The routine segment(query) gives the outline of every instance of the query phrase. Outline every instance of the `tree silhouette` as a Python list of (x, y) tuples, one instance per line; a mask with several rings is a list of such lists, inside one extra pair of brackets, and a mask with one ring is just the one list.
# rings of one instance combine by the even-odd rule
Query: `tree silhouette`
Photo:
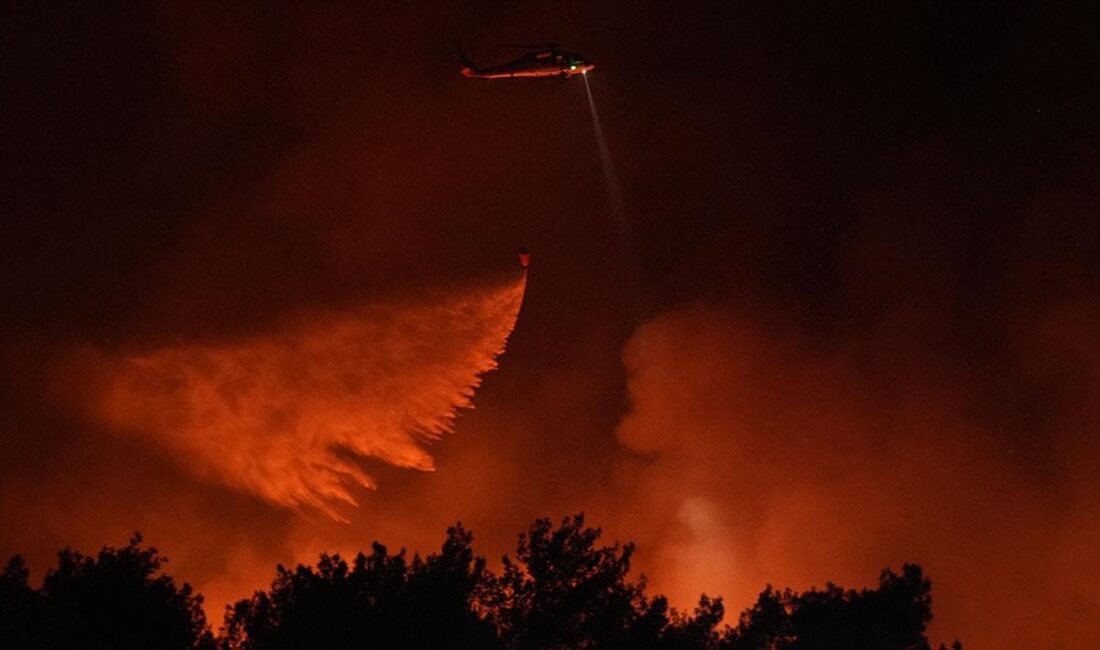
[(703, 594), (691, 617), (674, 612), (669, 626), (665, 631), (659, 647), (673, 649), (701, 649), (721, 647), (721, 637), (717, 629), (724, 616), (724, 606), (721, 598), (712, 599)]
[(721, 600), (711, 601), (704, 596), (694, 618), (669, 612), (666, 599), (646, 597), (644, 579), (637, 583), (627, 581), (634, 545), (596, 546), (602, 531), (585, 526), (583, 513), (565, 519), (559, 528), (554, 529), (548, 519), (539, 519), (520, 537), (515, 561), (505, 556), (503, 575), (495, 582), (489, 604), (503, 642), (510, 648), (646, 648), (703, 647), (692, 642), (702, 643), (718, 637), (712, 631), (722, 617)]
[(884, 569), (876, 589), (845, 590), (833, 584), (800, 593), (766, 587), (752, 607), (742, 612), (735, 627), (723, 626), (723, 600), (703, 595), (691, 614), (672, 609), (664, 596), (647, 594), (646, 578), (630, 579), (633, 544), (600, 544), (601, 530), (587, 526), (581, 513), (554, 527), (548, 519), (538, 519), (520, 536), (514, 556), (503, 558), (503, 572), (495, 576), (472, 550), (473, 536), (459, 524), (449, 529), (439, 553), (408, 559), (404, 550), (391, 555), (385, 546), (374, 542), (370, 554), (358, 553), (350, 564), (338, 555), (322, 555), (316, 566), (278, 567), (271, 587), (228, 607), (219, 639), (212, 637), (201, 609), (202, 598), (160, 571), (166, 561), (154, 548), (143, 548), (137, 535), (123, 548), (105, 547), (93, 558), (65, 549), (38, 589), (29, 586), (27, 565), (16, 555), (0, 574), (0, 648), (168, 648), (246, 650), (301, 648), (617, 649), (672, 650), (801, 650), (825, 648), (928, 650), (925, 630), (931, 618), (931, 584), (917, 565), (905, 564), (900, 574)]
[(127, 546), (120, 548), (103, 547), (96, 557), (88, 557), (67, 548), (58, 554), (58, 566), (47, 573), (40, 590), (32, 590), (27, 583), (28, 572), (21, 558), (15, 557), (8, 564), (0, 580), (0, 633), (4, 648), (158, 648), (173, 649), (214, 648), (214, 640), (208, 629), (201, 606), (202, 597), (193, 594), (189, 585), (177, 587), (171, 577), (157, 574), (166, 561), (154, 548), (142, 548), (140, 535), (135, 534)]
[(930, 591), (931, 585), (917, 565), (905, 564), (900, 576), (889, 569), (883, 570), (877, 590), (846, 591), (830, 583), (821, 591), (813, 589), (800, 594), (787, 590), (779, 592), (768, 586), (760, 595), (755, 605), (741, 615), (739, 625), (727, 636), (727, 647), (737, 650), (761, 648), (799, 650), (822, 648), (867, 648), (928, 649), (929, 645), (924, 632), (932, 617)]
[(476, 592), (488, 579), (483, 559), (475, 558), (471, 549), (472, 535), (459, 525), (449, 529), (441, 553), (407, 561), (404, 550), (391, 556), (382, 544), (373, 543), (371, 555), (357, 554), (351, 567), (338, 555), (323, 555), (316, 568), (299, 565), (294, 571), (279, 566), (270, 592), (257, 592), (251, 599), (239, 601), (228, 611), (222, 646), (250, 650), (313, 647), (338, 648), (364, 647), (381, 648), (493, 648), (496, 644), (495, 630), (475, 608)]
[(31, 624), (38, 605), (38, 594), (28, 584), (29, 571), (22, 557), (17, 555), (9, 561), (0, 577), (0, 647), (9, 648), (27, 647), (31, 642)]

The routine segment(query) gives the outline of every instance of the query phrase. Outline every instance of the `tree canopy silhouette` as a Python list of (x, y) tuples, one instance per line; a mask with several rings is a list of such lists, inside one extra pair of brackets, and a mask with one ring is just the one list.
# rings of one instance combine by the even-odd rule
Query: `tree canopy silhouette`
[(278, 567), (271, 586), (227, 608), (221, 633), (215, 640), (202, 613), (202, 598), (160, 571), (166, 561), (136, 535), (125, 548), (104, 548), (93, 558), (66, 549), (59, 554), (58, 566), (48, 571), (40, 589), (30, 587), (28, 569), (20, 557), (11, 558), (0, 577), (0, 648), (221, 648), (225, 650), (260, 650), (294, 648), (373, 648), (600, 649), (709, 650), (850, 648), (916, 650), (930, 648), (925, 632), (931, 617), (931, 584), (918, 565), (905, 564), (900, 574), (884, 569), (876, 589), (846, 590), (832, 584), (800, 593), (766, 587), (753, 606), (742, 613), (734, 627), (723, 625), (723, 600), (703, 595), (691, 613), (673, 610), (664, 596), (647, 594), (646, 578), (630, 579), (633, 544), (601, 544), (601, 530), (587, 526), (581, 513), (554, 524), (539, 518), (519, 538), (515, 554), (504, 558), (499, 576), (486, 569), (486, 561), (473, 553), (473, 535), (460, 524), (449, 529), (439, 553), (409, 558), (403, 549), (392, 554), (379, 542), (349, 562), (338, 555), (322, 555), (316, 566)]
[(369, 555), (358, 553), (351, 566), (338, 555), (322, 555), (317, 567), (298, 566), (294, 571), (279, 565), (271, 590), (258, 592), (252, 598), (238, 602), (228, 611), (222, 641), (224, 647), (248, 650), (315, 647), (336, 648), (368, 647), (401, 648), (491, 648), (497, 645), (495, 631), (477, 607), (477, 592), (490, 579), (483, 559), (474, 557), (471, 546), (472, 535), (459, 524), (449, 529), (441, 553), (407, 561), (404, 549), (390, 556), (385, 546), (375, 542)]
[(24, 647), (30, 643), (32, 617), (38, 605), (38, 595), (28, 584), (29, 572), (22, 556), (15, 556), (9, 561), (0, 577), (0, 647)]
[(202, 597), (193, 593), (189, 585), (177, 586), (170, 576), (157, 574), (166, 560), (152, 547), (142, 548), (140, 535), (135, 534), (127, 546), (120, 548), (103, 547), (95, 557), (86, 556), (67, 548), (58, 554), (58, 566), (47, 572), (40, 590), (28, 586), (28, 570), (18, 555), (10, 561), (0, 579), (0, 645), (7, 648), (156, 648), (175, 649), (214, 648), (214, 642), (202, 609)]
[(597, 546), (601, 529), (586, 527), (582, 513), (564, 519), (561, 526), (555, 530), (548, 519), (537, 520), (519, 539), (515, 561), (505, 556), (503, 574), (490, 587), (486, 608), (493, 614), (502, 642), (509, 648), (609, 648), (675, 647), (691, 638), (707, 639), (722, 616), (722, 601), (704, 598), (695, 617), (681, 616), (670, 611), (665, 597), (646, 597), (644, 579), (635, 584), (627, 580), (634, 545)]
[(881, 573), (878, 590), (844, 590), (830, 582), (824, 590), (813, 589), (800, 594), (787, 589), (779, 593), (769, 585), (760, 595), (754, 606), (742, 613), (738, 626), (729, 632), (727, 646), (733, 650), (764, 648), (779, 650), (806, 650), (816, 648), (891, 648), (920, 649), (930, 648), (924, 632), (932, 617), (930, 592), (931, 584), (918, 565), (905, 564), (900, 576), (887, 568)]

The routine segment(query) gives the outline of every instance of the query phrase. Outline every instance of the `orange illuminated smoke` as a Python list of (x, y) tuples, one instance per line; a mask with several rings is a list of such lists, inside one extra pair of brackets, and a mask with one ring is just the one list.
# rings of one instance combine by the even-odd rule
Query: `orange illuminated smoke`
[(367, 456), (401, 467), (432, 471), (433, 459), (423, 445), (452, 430), (457, 408), (469, 408), (481, 374), (493, 369), (517, 318), (525, 287), (524, 276), (501, 284), (427, 296), (399, 303), (367, 305), (350, 311), (314, 314), (282, 325), (269, 332), (230, 342), (173, 345), (139, 354), (95, 355), (91, 400), (96, 417), (112, 427), (161, 445), (196, 474), (254, 494), (286, 507), (313, 506), (338, 519), (337, 502), (355, 504), (352, 486), (374, 486), (357, 461)]

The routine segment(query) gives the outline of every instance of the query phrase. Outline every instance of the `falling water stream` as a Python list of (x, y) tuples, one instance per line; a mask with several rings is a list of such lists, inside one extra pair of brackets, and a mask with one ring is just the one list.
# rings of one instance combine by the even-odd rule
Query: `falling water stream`
[(582, 74), (583, 77), (596, 138), (606, 183), (606, 189), (610, 208), (622, 233), (633, 239), (633, 234), (626, 217), (622, 193), (617, 174), (603, 130), (591, 90), (587, 74)]
[(631, 309), (634, 313), (634, 317), (640, 319), (646, 316), (649, 302), (642, 279), (642, 269), (640, 248), (637, 234), (626, 214), (622, 191), (596, 106), (586, 72), (583, 77), (595, 135), (605, 178), (605, 185), (609, 206), (617, 228), (629, 282)]

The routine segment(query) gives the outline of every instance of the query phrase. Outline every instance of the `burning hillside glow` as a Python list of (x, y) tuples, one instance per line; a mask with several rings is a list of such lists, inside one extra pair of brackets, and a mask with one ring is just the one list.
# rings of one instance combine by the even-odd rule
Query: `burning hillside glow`
[(345, 312), (310, 316), (285, 324), (274, 331), (231, 343), (175, 345), (137, 354), (94, 354), (90, 400), (95, 416), (106, 424), (164, 446), (196, 473), (287, 507), (312, 506), (339, 520), (335, 502), (355, 504), (352, 486), (373, 487), (373, 481), (357, 461), (368, 456), (398, 467), (432, 471), (433, 459), (423, 445), (452, 430), (457, 409), (472, 407), (471, 399), (483, 373), (493, 370), (517, 319), (526, 283), (523, 278), (458, 294), (434, 295), (400, 303), (368, 305)]
[[(1096, 521), (1094, 479), (1059, 480), (1060, 498), (1052, 498), (1033, 482), (1022, 481), (1013, 449), (1002, 448), (986, 423), (965, 416), (973, 394), (967, 376), (926, 358), (871, 340), (831, 349), (813, 345), (799, 332), (762, 328), (759, 323), (717, 306), (700, 304), (667, 311), (638, 329), (624, 353), (632, 408), (616, 428), (619, 442), (641, 457), (621, 460), (622, 483), (632, 495), (615, 501), (622, 512), (640, 514), (628, 522), (640, 547), (638, 560), (655, 586), (679, 606), (688, 606), (700, 591), (721, 594), (738, 608), (751, 603), (765, 582), (803, 588), (828, 581), (858, 583), (872, 580), (872, 567), (917, 559), (937, 581), (934, 635), (964, 634), (989, 641), (989, 647), (1079, 647), (1083, 636), (1003, 628), (1014, 612), (1027, 609), (1043, 630), (1055, 630), (1059, 610), (1072, 606), (1096, 611), (1085, 547), (1096, 544), (1095, 530), (1079, 522)], [(1096, 314), (1074, 314), (1025, 337), (1034, 343), (1023, 347), (1050, 367), (1096, 367), (1093, 353), (1080, 353), (1079, 342), (1095, 340)], [(1071, 446), (1074, 428), (1094, 430), (1092, 405), (1086, 417), (1049, 429), (1056, 444), (1048, 453), (1068, 468), (1097, 466), (1095, 451)], [(1060, 507), (1073, 524), (1039, 525)], [(1013, 561), (1017, 555), (1046, 558), (1044, 567)], [(985, 596), (991, 590), (1010, 595), (994, 601)], [(1049, 568), (1072, 566), (1080, 577)], [(1017, 462), (1034, 466), (1036, 454)], [(1026, 593), (1013, 590), (1019, 584), (1029, 585)], [(1036, 598), (1052, 607), (1029, 605)]]

